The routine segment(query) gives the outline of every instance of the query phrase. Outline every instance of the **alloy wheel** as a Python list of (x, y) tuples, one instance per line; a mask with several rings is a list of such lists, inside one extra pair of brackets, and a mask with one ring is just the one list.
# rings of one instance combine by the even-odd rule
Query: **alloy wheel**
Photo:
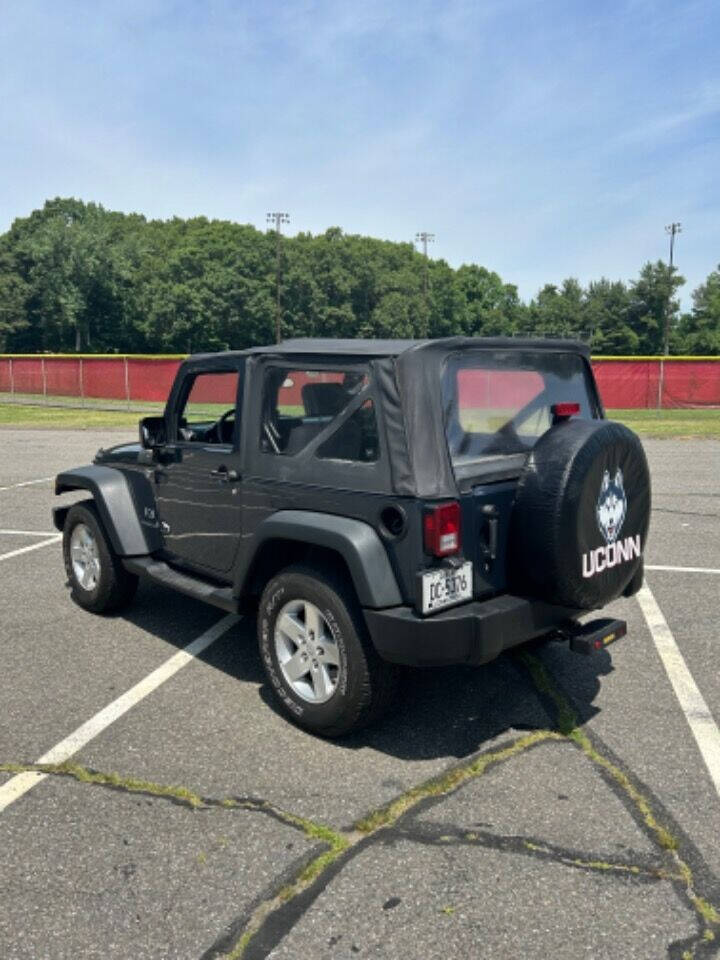
[(320, 704), (328, 701), (336, 691), (341, 671), (339, 651), (327, 621), (318, 608), (313, 603), (303, 600), (293, 600), (283, 606), (278, 615), (274, 633), (275, 651), (284, 679), (298, 697), (310, 703)]
[(96, 588), (100, 577), (100, 559), (97, 542), (93, 533), (85, 523), (78, 523), (72, 531), (70, 542), (70, 555), (74, 577), (83, 590), (90, 592)]

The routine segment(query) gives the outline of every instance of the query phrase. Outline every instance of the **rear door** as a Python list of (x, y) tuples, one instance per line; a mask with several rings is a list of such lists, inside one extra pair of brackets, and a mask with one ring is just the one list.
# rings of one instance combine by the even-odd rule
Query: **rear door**
[(171, 562), (217, 575), (226, 574), (231, 570), (241, 537), (241, 481), (239, 435), (241, 419), (239, 403), (243, 369), (240, 362), (219, 370), (216, 362), (206, 370), (196, 366), (188, 372), (178, 394), (176, 413), (169, 425), (171, 434), (155, 473), (157, 512), (166, 556)]
[(581, 355), (572, 352), (513, 348), (506, 350), (467, 350), (451, 355), (445, 365), (442, 388), (446, 436), (453, 469), (461, 494), (463, 540), (466, 556), (475, 563), (476, 596), (504, 590), (507, 580), (507, 545), (516, 484), (529, 454), (537, 441), (554, 423), (553, 405), (561, 403), (575, 404), (579, 418), (592, 419), (601, 416), (589, 366)]

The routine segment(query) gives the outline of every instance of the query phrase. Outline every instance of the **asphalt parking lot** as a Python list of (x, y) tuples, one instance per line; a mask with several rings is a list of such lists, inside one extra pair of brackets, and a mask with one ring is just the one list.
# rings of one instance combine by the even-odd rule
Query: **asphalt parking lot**
[[(720, 601), (720, 443), (714, 441), (647, 441), (654, 483), (653, 525), (646, 560), (650, 568), (642, 598), (615, 603), (612, 612), (628, 620), (629, 636), (595, 657), (582, 658), (557, 645), (502, 658), (486, 668), (408, 672), (396, 708), (379, 727), (341, 742), (322, 742), (294, 728), (275, 712), (263, 682), (252, 621), (224, 618), (218, 611), (161, 589), (141, 586), (135, 604), (121, 616), (96, 619), (69, 601), (58, 541), (49, 522), (54, 472), (89, 460), (97, 447), (124, 434), (9, 429), (1, 432), (0, 493), (0, 956), (5, 960), (91, 958), (364, 958), (679, 958), (715, 956), (720, 948), (720, 675), (718, 664)], [(177, 653), (199, 639), (200, 655), (177, 660)], [(150, 692), (138, 685), (155, 675)]]

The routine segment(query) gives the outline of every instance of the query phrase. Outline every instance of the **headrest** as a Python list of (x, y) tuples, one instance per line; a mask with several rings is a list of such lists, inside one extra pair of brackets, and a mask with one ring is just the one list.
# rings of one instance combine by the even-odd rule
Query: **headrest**
[(303, 385), (301, 390), (303, 403), (307, 416), (335, 416), (346, 406), (350, 398), (342, 383), (335, 382), (327, 383), (307, 383)]

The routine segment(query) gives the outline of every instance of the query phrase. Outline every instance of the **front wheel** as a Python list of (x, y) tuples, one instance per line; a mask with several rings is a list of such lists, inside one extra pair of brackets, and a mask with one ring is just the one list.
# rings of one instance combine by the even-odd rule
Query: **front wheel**
[(63, 552), (65, 567), (73, 599), (84, 609), (97, 613), (109, 612), (120, 609), (131, 601), (137, 587), (137, 577), (126, 571), (113, 549), (103, 528), (93, 503), (89, 501), (70, 507), (63, 528)]
[(377, 719), (391, 703), (396, 685), (397, 669), (379, 658), (369, 639), (353, 591), (342, 581), (308, 568), (295, 566), (282, 571), (267, 584), (261, 599), (258, 614), (258, 639), (263, 666), (273, 691), (284, 713), (300, 726), (326, 737), (337, 737), (362, 728)]

